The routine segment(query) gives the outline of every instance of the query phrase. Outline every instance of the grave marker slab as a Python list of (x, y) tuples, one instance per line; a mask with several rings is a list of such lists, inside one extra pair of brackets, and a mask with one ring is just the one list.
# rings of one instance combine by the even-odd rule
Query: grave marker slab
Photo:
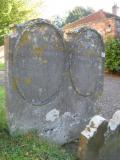
[(98, 96), (102, 93), (103, 85), (104, 56), (103, 58), (104, 49), (102, 40), (99, 34), (95, 31), (88, 28), (84, 28), (77, 32), (67, 36), (66, 40), (58, 29), (57, 29), (46, 20), (36, 19), (23, 24), (15, 26), (17, 31), (5, 38), (6, 66), (7, 66), (6, 75), (7, 106), (8, 112), (9, 125), (11, 133), (18, 132), (22, 133), (31, 130), (37, 130), (39, 135), (55, 143), (62, 144), (72, 141), (79, 137), (80, 133), (89, 120), (95, 113), (95, 108), (94, 103)]

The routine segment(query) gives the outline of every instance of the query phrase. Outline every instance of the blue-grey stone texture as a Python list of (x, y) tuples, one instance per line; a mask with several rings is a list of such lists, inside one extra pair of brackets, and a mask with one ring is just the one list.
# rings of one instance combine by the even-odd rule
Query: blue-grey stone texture
[(96, 112), (95, 102), (102, 93), (103, 88), (104, 70), (104, 61), (105, 57), (103, 41), (100, 35), (94, 30), (85, 27), (75, 32), (65, 35), (46, 20), (36, 19), (20, 25), (16, 25), (16, 31), (5, 38), (5, 42), (6, 72), (6, 88), (7, 98), (6, 102), (8, 114), (9, 127), (11, 134), (18, 132), (21, 133), (27, 132), (31, 130), (36, 130), (41, 137), (61, 145), (72, 141), (78, 138), (81, 132), (90, 119)]

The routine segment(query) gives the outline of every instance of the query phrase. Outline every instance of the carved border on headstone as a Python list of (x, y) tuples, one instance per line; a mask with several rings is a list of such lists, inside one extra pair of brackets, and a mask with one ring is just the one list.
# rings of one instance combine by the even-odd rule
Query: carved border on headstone
[[(23, 25), (18, 26), (20, 25), (17, 26), (18, 28), (17, 27), (18, 33), (20, 29), (20, 32), (22, 28), (22, 32), (20, 33), (15, 46), (15, 51), (16, 55), (14, 55), (13, 60), (13, 67), (14, 65), (15, 59), (17, 58), (18, 54), (17, 55), (18, 51), (20, 45), (19, 44), (21, 40), (25, 33), (29, 32), (31, 30), (35, 27), (41, 27), (41, 25), (47, 25), (51, 27), (55, 30), (55, 32), (61, 41), (62, 42), (64, 58), (64, 64), (62, 68), (63, 73), (65, 69), (65, 63), (66, 57), (65, 52), (66, 54), (65, 44), (64, 40), (60, 31), (50, 23), (46, 20), (40, 19), (36, 20), (38, 19), (34, 20), (32, 20), (26, 23), (22, 26)], [(13, 68), (13, 78), (14, 84), (18, 93), (22, 98), (23, 99), (27, 102), (32, 104), (34, 106), (39, 106), (47, 104), (58, 95), (63, 82), (63, 76), (61, 76), (61, 83), (56, 89), (56, 90), (51, 96), (44, 100), (40, 100), (36, 102), (35, 101), (31, 101), (30, 103), (29, 99), (28, 101), (25, 95), (21, 89), (18, 84), (18, 82), (15, 78), (14, 76), (15, 72)]]
[[(69, 33), (73, 36), (70, 39), (71, 42), (69, 47), (71, 48), (71, 52), (69, 58), (69, 75), (71, 82), (73, 88), (78, 95), (83, 97), (96, 96), (95, 94), (97, 94), (96, 87), (99, 83), (100, 83), (102, 82), (98, 81), (96, 82), (96, 86), (94, 87), (94, 91), (88, 94), (88, 93), (86, 94), (82, 93), (77, 87), (75, 84), (74, 79), (73, 81), (72, 69), (72, 65), (74, 61), (74, 58), (76, 53), (75, 53), (73, 48), (75, 48), (71, 46), (77, 43), (75, 42), (78, 40), (78, 36), (80, 37), (79, 39), (81, 39), (83, 34), (88, 31), (93, 32), (98, 36), (97, 38), (101, 47), (101, 52), (98, 52), (102, 54), (100, 55), (94, 55), (92, 56), (96, 56), (99, 62), (100, 65), (100, 63), (103, 64), (100, 62), (104, 61), (105, 56), (103, 55), (105, 55), (104, 50), (104, 45), (101, 35), (95, 30), (88, 27), (83, 27), (79, 29), (71, 33)], [(104, 66), (101, 65), (100, 72), (100, 74), (103, 74), (101, 73), (105, 71), (103, 71)], [(97, 53), (97, 51), (94, 52)], [(97, 79), (99, 80), (99, 78)]]

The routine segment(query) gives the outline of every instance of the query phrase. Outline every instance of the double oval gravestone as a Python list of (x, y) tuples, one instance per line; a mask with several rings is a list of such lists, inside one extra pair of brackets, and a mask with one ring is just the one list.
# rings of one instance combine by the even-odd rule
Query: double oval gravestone
[[(69, 142), (79, 137), (82, 128), (94, 114), (94, 103), (98, 96), (102, 91), (103, 87), (104, 55), (104, 46), (100, 35), (94, 30), (87, 28), (83, 28), (76, 32), (71, 33), (71, 35), (67, 35), (67, 39), (64, 40), (63, 36), (59, 30), (45, 20), (37, 19), (39, 20), (34, 20), (21, 25), (22, 26), (17, 26), (17, 30), (15, 35), (11, 35), (8, 37), (9, 41), (6, 45), (6, 49), (8, 56), (7, 62), (9, 67), (7, 69), (7, 93), (8, 95), (7, 106), (9, 114), (10, 128), (11, 132), (14, 132), (18, 130), (23, 131), (27, 131), (31, 129), (36, 129), (39, 133), (42, 136), (57, 143), (62, 144)], [(68, 43), (69, 48), (66, 47)]]

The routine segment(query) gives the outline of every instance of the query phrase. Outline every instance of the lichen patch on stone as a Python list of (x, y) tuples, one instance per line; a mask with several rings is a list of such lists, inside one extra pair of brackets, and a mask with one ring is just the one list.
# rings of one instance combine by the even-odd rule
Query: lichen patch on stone
[(94, 133), (98, 130), (96, 129), (106, 120), (104, 118), (98, 115), (94, 116), (86, 127), (84, 131), (83, 130), (81, 134), (85, 136), (85, 137), (89, 139), (89, 138), (93, 137)]
[(120, 110), (119, 110), (116, 112), (115, 113), (112, 118), (109, 122), (108, 126), (112, 132), (113, 131), (117, 129), (117, 128), (120, 124)]
[(47, 113), (46, 117), (46, 121), (51, 121), (52, 122), (56, 120), (58, 117), (59, 119), (59, 110), (55, 109), (51, 110), (51, 111)]

